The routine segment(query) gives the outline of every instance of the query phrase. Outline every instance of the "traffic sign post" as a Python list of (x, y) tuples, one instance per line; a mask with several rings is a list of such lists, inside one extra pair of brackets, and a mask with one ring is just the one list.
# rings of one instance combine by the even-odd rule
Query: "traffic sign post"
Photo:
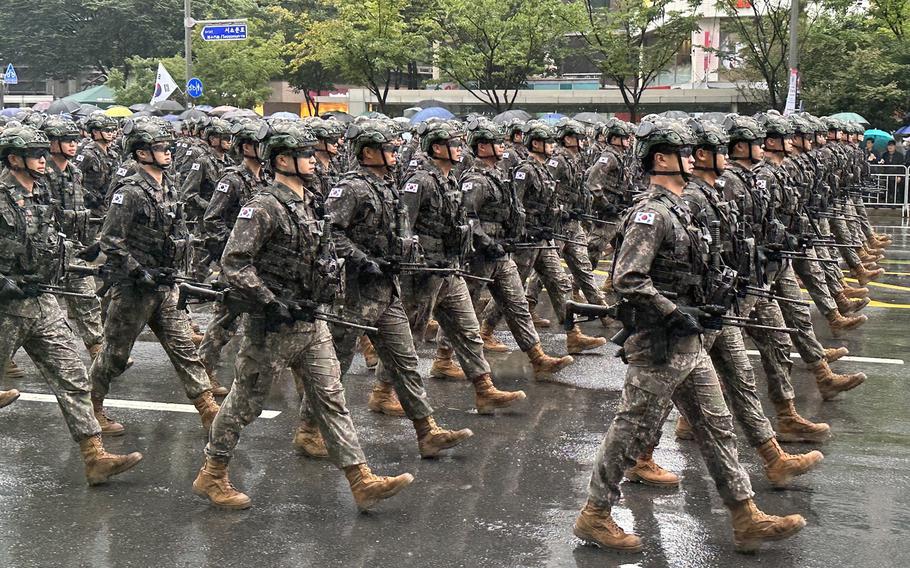
[(186, 94), (193, 98), (197, 98), (201, 97), (204, 91), (202, 82), (198, 77), (193, 77), (186, 83)]
[(247, 26), (245, 22), (214, 22), (216, 23), (206, 24), (202, 29), (201, 36), (204, 41), (239, 41), (247, 39)]
[(3, 84), (18, 84), (18, 76), (11, 62), (7, 67), (5, 72), (3, 76)]

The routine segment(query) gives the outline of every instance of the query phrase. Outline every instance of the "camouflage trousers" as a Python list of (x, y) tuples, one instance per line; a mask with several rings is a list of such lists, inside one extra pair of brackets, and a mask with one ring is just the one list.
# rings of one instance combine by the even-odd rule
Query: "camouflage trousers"
[(594, 224), (589, 233), (588, 248), (589, 259), (593, 269), (598, 269), (605, 252), (610, 249), (613, 240), (618, 230), (618, 223), (608, 225)]
[[(45, 295), (37, 299), (0, 301), (0, 361), (5, 362), (22, 346), (44, 378), (57, 400), (72, 438), (78, 442), (101, 433), (100, 427), (94, 415), (90, 398), (91, 384), (87, 377), (85, 367), (77, 352), (76, 339), (54, 297)], [(24, 302), (36, 303), (35, 317), (26, 317), (5, 313), (4, 306)], [(0, 380), (5, 376), (5, 364), (0, 364)]]
[(470, 272), (476, 276), (492, 279), (492, 284), (474, 280), (467, 281), (473, 305), (479, 306), (483, 289), (487, 289), (501, 311), (509, 328), (521, 351), (528, 351), (541, 341), (533, 324), (522, 280), (515, 262), (508, 257), (492, 260), (478, 255), (470, 261)]
[[(855, 240), (853, 234), (848, 226), (847, 221), (840, 219), (828, 219), (828, 223), (832, 234), (837, 244), (846, 244), (860, 246)], [(855, 268), (861, 266), (861, 261), (855, 248), (837, 248), (832, 251), (833, 255), (835, 251), (840, 255), (850, 268)]]
[[(772, 402), (781, 402), (794, 399), (795, 395), (790, 379), (792, 361), (790, 357), (791, 343), (789, 335), (784, 332), (748, 328), (742, 331), (747, 332), (760, 353), (760, 360), (766, 377), (768, 393)], [(776, 301), (748, 296), (739, 303), (739, 314), (750, 315), (762, 325), (784, 328), (785, 324), (781, 310)]]
[(588, 488), (589, 499), (598, 506), (611, 508), (621, 497), (620, 486), (624, 473), (652, 443), (671, 405), (675, 404), (690, 423), (706, 465), (725, 504), (729, 505), (751, 498), (753, 494), (748, 474), (739, 463), (732, 417), (727, 407), (714, 369), (702, 345), (702, 336), (692, 336), (670, 341), (667, 363), (658, 366), (651, 361), (652, 344), (649, 332), (639, 332), (628, 338), (624, 347), (629, 365), (620, 401), (613, 421), (596, 454), (594, 468)]
[[(843, 274), (839, 265), (832, 263), (821, 263), (821, 269), (823, 270), (829, 290), (834, 296), (843, 290), (842, 278)], [(819, 246), (815, 248), (816, 252), (820, 258), (837, 260), (840, 258), (840, 254), (830, 247)], [(830, 226), (827, 219), (817, 219), (817, 225), (821, 234), (822, 238), (831, 238)]]
[[(532, 249), (512, 254), (512, 258), (517, 266), (522, 282), (526, 282), (533, 270), (537, 274), (546, 289), (559, 322), (563, 322), (565, 318), (565, 305), (571, 294), (571, 283), (561, 265), (560, 258), (556, 250), (551, 249), (537, 250)], [(501, 320), (503, 315), (502, 310), (496, 302), (490, 302), (484, 310), (480, 319), (494, 329)], [(536, 305), (536, 298), (527, 297), (530, 306)], [(539, 245), (548, 245), (546, 241), (541, 241)]]
[[(821, 263), (812, 260), (794, 259), (792, 263), (792, 269), (800, 278), (818, 309), (825, 316), (837, 310), (837, 305), (829, 288), (824, 269), (822, 268)], [(815, 248), (807, 247), (805, 255), (818, 258)]]
[[(591, 261), (588, 252), (588, 236), (579, 221), (573, 221), (565, 227), (564, 232), (570, 239), (582, 244), (569, 243), (558, 241), (556, 243), (565, 262), (574, 288), (581, 291), (589, 304), (604, 305), (604, 300), (597, 287)], [(527, 295), (531, 304), (536, 306), (537, 300), (544, 286), (538, 274), (532, 276), (527, 289)]]
[[(400, 402), (408, 418), (414, 420), (432, 416), (433, 410), (429, 403), (422, 378), (417, 370), (418, 358), (409, 321), (397, 292), (384, 286), (382, 290), (372, 289), (367, 296), (356, 286), (352, 286), (349, 277), (344, 306), (341, 311), (342, 317), (367, 325), (378, 328), (378, 333), (370, 332), (366, 334), (372, 343), (385, 370), (380, 376), (386, 377), (393, 386)], [(331, 330), (343, 374), (347, 373), (353, 360), (357, 339), (364, 331), (347, 327), (332, 325)], [(308, 414), (308, 410), (302, 409), (301, 414)]]
[(95, 295), (95, 282), (92, 276), (79, 278), (73, 277), (64, 279), (63, 284), (68, 291), (92, 296), (88, 298), (63, 297), (67, 310), (67, 317), (74, 325), (77, 333), (87, 349), (102, 342), (103, 338), (103, 329), (101, 317), (101, 306), (100, 301)]
[(861, 217), (860, 221), (860, 226), (866, 240), (871, 239), (875, 233), (873, 228), (869, 220), (868, 213), (861, 198), (853, 198), (851, 202), (855, 208), (855, 212)]
[(192, 340), (192, 331), (188, 315), (185, 311), (177, 309), (177, 291), (175, 287), (160, 287), (156, 290), (143, 290), (131, 285), (122, 284), (113, 286), (108, 293), (109, 303), (104, 329), (103, 349), (93, 363), (89, 373), (93, 386), (93, 394), (102, 398), (108, 394), (112, 380), (123, 373), (134, 344), (146, 323), (156, 336), (174, 367), (189, 399), (195, 399), (212, 387)]
[[(797, 329), (799, 333), (791, 334), (791, 340), (804, 363), (811, 364), (819, 361), (824, 358), (824, 348), (818, 340), (814, 332), (809, 306), (787, 302), (778, 302), (779, 307), (784, 321), (790, 327)], [(779, 272), (772, 286), (772, 291), (779, 296), (796, 300), (802, 300), (800, 288), (795, 276), (794, 269), (789, 265)]]
[(266, 332), (264, 318), (246, 316), (243, 326), (243, 340), (235, 363), (236, 377), (232, 388), (214, 421), (205, 451), (208, 457), (226, 463), (232, 456), (242, 429), (253, 422), (262, 412), (264, 400), (269, 393), (273, 380), (288, 366), (305, 390), (314, 421), (323, 437), (332, 463), (341, 468), (366, 462), (347, 406), (341, 379), (341, 370), (327, 325), (320, 320), (313, 323), (299, 321), (282, 327), (278, 332)]
[[(483, 342), (480, 337), (478, 321), (465, 279), (459, 276), (451, 276), (444, 278), (426, 274), (416, 274), (402, 277), (402, 302), (408, 317), (413, 337), (423, 337), (431, 315), (439, 323), (438, 345), (443, 352), (454, 353), (466, 375), (469, 379), (491, 372), (483, 350)], [(377, 375), (385, 382), (391, 382), (384, 374), (384, 365), (377, 366)]]
[(223, 349), (235, 334), (238, 328), (240, 317), (236, 314), (232, 314), (222, 303), (215, 303), (212, 318), (206, 330), (198, 350), (200, 359), (209, 376), (213, 376), (220, 362)]

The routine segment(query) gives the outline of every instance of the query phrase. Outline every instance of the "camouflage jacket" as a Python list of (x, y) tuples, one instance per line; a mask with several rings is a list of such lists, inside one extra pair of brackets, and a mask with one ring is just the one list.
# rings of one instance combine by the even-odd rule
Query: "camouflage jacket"
[[(261, 177), (256, 177), (251, 170), (244, 165), (230, 167), (226, 169), (223, 176), (218, 182), (202, 219), (202, 232), (206, 247), (215, 259), (220, 258), (227, 240), (230, 235), (242, 206), (261, 190), (268, 185), (267, 181)], [(265, 172), (260, 171), (260, 176)]]

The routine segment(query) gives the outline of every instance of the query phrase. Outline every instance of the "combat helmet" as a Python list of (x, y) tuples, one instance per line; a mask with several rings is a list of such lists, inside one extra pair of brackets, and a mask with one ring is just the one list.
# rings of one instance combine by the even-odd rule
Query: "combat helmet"
[(42, 129), (49, 139), (64, 139), (72, 141), (79, 140), (81, 136), (79, 128), (73, 120), (57, 115), (50, 115), (45, 121)]
[(175, 140), (173, 130), (166, 121), (153, 119), (149, 117), (144, 120), (134, 119), (126, 121), (123, 126), (124, 137), (123, 142), (124, 153), (134, 157), (140, 164), (151, 165), (160, 169), (166, 168), (168, 164), (160, 164), (153, 153), (152, 162), (141, 162), (135, 152), (144, 149), (149, 150), (153, 144), (162, 143), (172, 144)]
[(555, 141), (556, 135), (554, 129), (544, 122), (537, 120), (532, 120), (527, 123), (524, 132), (524, 137), (523, 142), (529, 151), (533, 152), (533, 140), (539, 140), (545, 143), (551, 143)]
[(576, 120), (568, 118), (563, 118), (558, 121), (555, 128), (557, 141), (563, 141), (566, 136), (574, 136), (579, 140), (587, 137), (587, 130), (584, 124)]
[[(274, 121), (270, 123), (262, 123), (257, 134), (257, 139), (259, 143), (258, 153), (261, 160), (274, 164), (274, 158), (283, 153), (290, 153), (298, 157), (311, 157), (315, 152), (316, 137), (303, 125), (298, 121)], [(295, 172), (285, 174), (287, 175), (299, 175), (295, 160)]]
[(92, 136), (94, 131), (102, 130), (115, 129), (118, 127), (118, 121), (113, 117), (109, 116), (102, 111), (95, 111), (86, 116), (83, 125), (84, 129)]
[(437, 157), (432, 155), (432, 145), (441, 143), (446, 146), (447, 160), (452, 161), (451, 151), (448, 149), (451, 141), (460, 140), (461, 133), (455, 125), (445, 120), (435, 119), (431, 119), (420, 123), (417, 127), (417, 133), (420, 138), (420, 146), (422, 151), (432, 158)]
[(470, 147), (476, 150), (477, 145), (481, 142), (487, 142), (502, 143), (505, 137), (505, 133), (502, 127), (491, 120), (481, 116), (478, 116), (473, 118), (466, 123), (467, 135), (467, 142)]
[(40, 178), (43, 174), (33, 170), (26, 164), (24, 168), (14, 167), (7, 160), (7, 156), (14, 154), (24, 158), (35, 158), (46, 157), (50, 147), (50, 143), (46, 135), (41, 131), (31, 126), (25, 125), (9, 126), (0, 133), (0, 161), (12, 169), (24, 170), (34, 179)]
[[(358, 160), (362, 160), (362, 151), (364, 147), (381, 147), (394, 144), (397, 135), (382, 121), (375, 119), (364, 119), (353, 123), (349, 125), (345, 133), (345, 139), (350, 145), (352, 153)], [(384, 164), (390, 166), (393, 164)]]
[[(258, 135), (263, 123), (261, 120), (253, 118), (243, 118), (234, 123), (231, 128), (231, 148), (230, 152), (232, 156), (239, 160), (248, 157), (253, 158), (262, 159), (258, 152), (259, 150), (259, 140)], [(243, 144), (253, 144), (255, 156), (245, 156), (243, 153)]]

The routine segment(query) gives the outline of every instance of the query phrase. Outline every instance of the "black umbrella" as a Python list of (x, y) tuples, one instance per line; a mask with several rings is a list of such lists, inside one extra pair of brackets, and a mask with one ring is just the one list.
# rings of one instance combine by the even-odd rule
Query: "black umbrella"
[(81, 107), (80, 103), (71, 100), (63, 99), (59, 99), (52, 102), (45, 112), (48, 114), (72, 114), (79, 111)]
[(194, 108), (184, 111), (177, 116), (182, 120), (204, 118), (208, 116), (206, 113), (200, 110)]
[(128, 118), (134, 118), (146, 116), (154, 116), (152, 112), (146, 111), (140, 111), (136, 112)]
[(175, 101), (171, 100), (164, 100), (152, 104), (153, 108), (158, 111), (164, 111), (163, 114), (176, 113), (186, 109), (179, 103)]
[(352, 122), (354, 117), (347, 113), (342, 111), (330, 111), (323, 114), (321, 118), (328, 120), (329, 119), (334, 119), (344, 123), (348, 123)]
[(102, 109), (94, 105), (88, 104), (82, 104), (79, 109), (72, 114), (80, 116), (87, 116), (93, 112), (102, 111)]
[(531, 115), (526, 111), (519, 109), (512, 109), (499, 114), (494, 117), (493, 121), (497, 123), (503, 124), (512, 120), (527, 121), (531, 119)]
[(147, 103), (138, 103), (127, 107), (131, 110), (135, 112), (140, 112), (144, 111), (149, 112), (154, 110), (154, 108), (151, 104)]
[(227, 112), (220, 117), (227, 120), (231, 120), (241, 118), (259, 118), (259, 115), (254, 111), (250, 109), (238, 109), (236, 110)]

